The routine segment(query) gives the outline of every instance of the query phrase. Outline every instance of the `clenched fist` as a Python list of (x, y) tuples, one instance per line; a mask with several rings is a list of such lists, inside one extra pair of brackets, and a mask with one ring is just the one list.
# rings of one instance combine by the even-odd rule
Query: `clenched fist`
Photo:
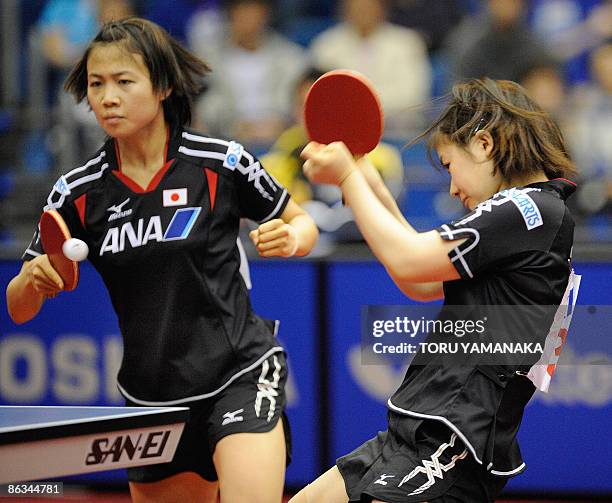
[(327, 145), (311, 142), (301, 151), (301, 157), (305, 159), (303, 167), (303, 171), (305, 175), (312, 183), (323, 184), (341, 185), (344, 180), (354, 171), (357, 170), (353, 157), (344, 143), (340, 142), (334, 142)]
[(257, 229), (250, 232), (249, 236), (253, 242), (260, 256), (265, 257), (271, 257), (275, 256), (282, 257), (290, 257), (294, 255), (298, 249), (298, 240), (296, 230), (290, 225), (279, 219), (274, 219), (259, 226)]

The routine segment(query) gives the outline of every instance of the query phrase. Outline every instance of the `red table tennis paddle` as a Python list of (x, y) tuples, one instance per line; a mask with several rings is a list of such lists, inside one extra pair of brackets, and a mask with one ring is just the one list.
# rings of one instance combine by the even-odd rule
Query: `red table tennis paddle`
[(64, 254), (62, 248), (64, 242), (71, 238), (69, 230), (65, 222), (59, 213), (55, 210), (47, 210), (42, 215), (40, 219), (40, 234), (43, 250), (48, 256), (50, 263), (64, 281), (64, 290), (69, 291), (74, 290), (78, 284), (79, 276), (79, 268), (78, 263), (67, 258)]
[(384, 122), (381, 104), (372, 84), (360, 73), (347, 70), (333, 70), (322, 75), (311, 87), (306, 98), (304, 108), (304, 116), (306, 129), (310, 139), (319, 143), (328, 144), (335, 141), (343, 141), (354, 156), (365, 155), (377, 146), (382, 136)]

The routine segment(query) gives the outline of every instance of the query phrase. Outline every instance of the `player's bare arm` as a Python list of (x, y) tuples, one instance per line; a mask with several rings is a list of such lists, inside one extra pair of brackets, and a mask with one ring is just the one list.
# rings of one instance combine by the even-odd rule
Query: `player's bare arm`
[(42, 255), (24, 263), (18, 275), (11, 280), (7, 287), (6, 293), (8, 312), (14, 322), (20, 324), (30, 320), (38, 314), (46, 298), (54, 296), (65, 288), (62, 279), (49, 262), (47, 255)]
[(337, 142), (325, 146), (312, 142), (301, 153), (306, 160), (304, 170), (309, 179), (316, 183), (331, 183), (340, 186), (345, 200), (351, 208), (356, 222), (367, 243), (395, 281), (401, 283), (425, 283), (457, 280), (461, 277), (449, 259), (448, 254), (452, 249), (461, 244), (461, 241), (445, 242), (436, 230), (421, 233), (405, 228), (380, 201), (374, 193), (344, 144)]
[[(399, 208), (393, 196), (385, 184), (380, 174), (366, 156), (356, 160), (355, 162), (374, 193), (383, 205), (404, 227), (408, 231), (416, 234), (417, 232), (404, 217)], [(408, 281), (402, 281), (400, 278), (392, 277), (395, 284), (406, 296), (414, 300), (422, 302), (427, 302), (445, 298), (444, 297), (443, 285), (441, 281), (425, 283), (416, 283)]]
[(356, 164), (374, 193), (389, 212), (405, 227), (412, 232), (417, 232), (408, 222), (404, 217), (399, 208), (393, 196), (387, 187), (379, 171), (374, 166), (367, 156), (356, 159)]

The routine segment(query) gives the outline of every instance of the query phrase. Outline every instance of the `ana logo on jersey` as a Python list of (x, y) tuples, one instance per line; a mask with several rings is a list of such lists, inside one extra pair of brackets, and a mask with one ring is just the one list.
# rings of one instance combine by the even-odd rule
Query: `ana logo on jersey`
[(132, 209), (123, 210), (123, 207), (131, 200), (128, 198), (119, 204), (110, 206), (107, 210), (108, 212), (112, 212), (108, 219), (109, 222), (114, 220), (128, 216), (132, 213)]
[(113, 227), (108, 229), (103, 241), (99, 254), (101, 256), (108, 252), (115, 254), (125, 251), (126, 247), (135, 248), (146, 245), (150, 242), (164, 242), (184, 239), (188, 237), (202, 208), (200, 207), (178, 209), (174, 214), (166, 230), (162, 229), (161, 219), (159, 215), (152, 216), (145, 224), (145, 219), (138, 219), (134, 227), (131, 222), (125, 222), (119, 227)]

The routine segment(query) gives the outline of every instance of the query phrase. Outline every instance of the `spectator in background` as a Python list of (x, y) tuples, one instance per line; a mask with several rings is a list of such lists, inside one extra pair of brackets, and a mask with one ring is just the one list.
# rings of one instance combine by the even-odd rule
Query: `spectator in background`
[(429, 99), (431, 91), (431, 68), (424, 39), (418, 32), (388, 22), (387, 0), (341, 0), (341, 22), (317, 36), (310, 45), (314, 64), (318, 67), (326, 70), (345, 68), (359, 71), (368, 77), (379, 92), (385, 115), (385, 135), (390, 136), (404, 137), (422, 126), (423, 117), (418, 112), (406, 113), (406, 109), (424, 103)]
[(88, 152), (95, 148), (103, 139), (104, 135), (87, 103), (83, 102), (76, 104), (72, 98), (61, 91), (60, 86), (70, 70), (101, 26), (107, 21), (120, 19), (135, 14), (135, 9), (131, 0), (49, 0), (45, 6), (38, 24), (43, 52), (51, 69), (55, 71), (54, 85), (58, 88), (53, 90), (53, 105), (57, 105), (57, 116), (53, 125), (58, 126), (51, 129), (54, 136), (52, 140), (47, 142), (57, 150), (52, 152), (57, 165), (63, 167), (75, 164), (81, 157), (83, 152)]
[(197, 3), (196, 8), (185, 22), (185, 35), (188, 46), (194, 48), (219, 47), (226, 29), (226, 25), (221, 4), (221, 0), (191, 0)]
[(559, 60), (564, 62), (564, 72), (568, 81), (572, 84), (584, 81), (589, 79), (588, 60), (588, 52), (605, 42), (606, 38), (612, 36), (612, 0), (534, 0), (532, 7), (531, 25), (533, 30), (546, 44), (548, 48)]
[(127, 0), (49, 0), (46, 4), (39, 20), (38, 27), (41, 33), (43, 51), (50, 65), (54, 68), (60, 70), (64, 76), (80, 56), (90, 40), (95, 34), (103, 22), (112, 19), (119, 19), (134, 13), (131, 3)]
[(329, 17), (333, 16), (334, 6), (335, 2), (330, 0), (283, 0), (278, 2), (277, 7), (277, 17), (281, 25), (284, 25), (291, 22), (292, 19), (299, 17)]
[[(309, 141), (304, 123), (303, 110), (306, 96), (311, 86), (324, 72), (314, 68), (308, 68), (301, 77), (294, 89), (293, 100), (293, 116), (294, 124), (282, 133), (269, 152), (260, 158), (265, 167), (281, 184), (287, 188), (293, 199), (305, 209), (315, 221), (320, 229), (328, 234), (322, 234), (321, 244), (316, 251), (322, 253), (324, 248), (334, 241), (343, 240), (361, 240), (362, 238), (354, 223), (351, 210), (342, 204), (342, 193), (336, 186), (311, 184), (304, 175), (302, 169), (304, 160), (300, 157), (300, 153)], [(392, 196), (397, 199), (403, 189), (403, 169), (401, 157), (397, 148), (387, 143), (381, 143), (367, 155), (372, 164), (381, 174)]]
[(592, 82), (577, 88), (574, 93), (571, 117), (568, 122), (567, 133), (571, 151), (581, 169), (585, 179), (579, 187), (577, 202), (581, 211), (588, 214), (606, 210), (612, 215), (612, 39), (593, 51), (590, 59)]
[(553, 116), (563, 129), (565, 127), (567, 107), (567, 91), (565, 82), (562, 73), (556, 65), (551, 64), (547, 65), (538, 65), (531, 68), (527, 69), (523, 76), (519, 79), (519, 83), (525, 88), (529, 96), (542, 108)]
[(447, 53), (454, 78), (463, 79), (488, 77), (494, 79), (504, 79), (518, 82), (528, 69), (538, 66), (552, 64), (554, 60), (543, 44), (527, 27), (525, 22), (526, 8), (525, 0), (487, 0), (485, 12), (467, 19), (450, 34), (446, 42)]
[(270, 29), (271, 3), (266, 0), (229, 0), (227, 9), (228, 31), (219, 47), (204, 46), (192, 47), (193, 51), (209, 62), (213, 71), (208, 81), (209, 86), (198, 106), (197, 115), (197, 124), (213, 135), (227, 134), (256, 150), (264, 146), (268, 147), (288, 123), (291, 111), (291, 93), (296, 81), (306, 66), (306, 56), (303, 49)]
[(439, 96), (446, 93), (452, 84), (448, 62), (442, 49), (444, 40), (448, 33), (457, 26), (460, 22), (469, 12), (466, 0), (438, 0), (434, 1), (424, 0), (388, 0), (390, 11), (390, 20), (399, 25), (416, 30), (424, 37), (428, 50), (432, 67), (432, 96)]
[(390, 13), (389, 17), (390, 21), (418, 31), (424, 38), (430, 53), (434, 53), (441, 47), (443, 40), (449, 31), (457, 25), (467, 12), (464, 0), (438, 0), (434, 1), (428, 0), (389, 0)]

